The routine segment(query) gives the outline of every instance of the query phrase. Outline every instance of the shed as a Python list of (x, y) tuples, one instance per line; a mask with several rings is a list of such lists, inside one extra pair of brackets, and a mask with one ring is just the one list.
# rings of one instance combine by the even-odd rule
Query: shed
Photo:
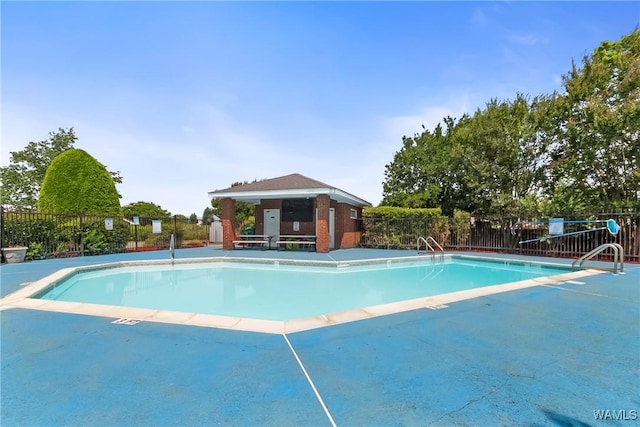
[(253, 203), (255, 207), (255, 234), (275, 236), (274, 242), (280, 235), (316, 235), (316, 251), (325, 253), (334, 248), (354, 248), (360, 243), (362, 208), (372, 205), (369, 202), (340, 189), (297, 173), (288, 175), (249, 183), (209, 192), (209, 198), (222, 200), (223, 247), (228, 250), (233, 249), (234, 232), (233, 227), (233, 219), (235, 215), (234, 201), (241, 201)]

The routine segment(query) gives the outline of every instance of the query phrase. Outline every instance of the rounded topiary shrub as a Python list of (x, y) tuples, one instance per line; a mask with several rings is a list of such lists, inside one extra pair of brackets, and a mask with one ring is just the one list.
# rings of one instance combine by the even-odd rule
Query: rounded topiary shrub
[(40, 191), (38, 202), (38, 211), (52, 213), (89, 213), (118, 215), (121, 209), (120, 204), (120, 198), (112, 178), (106, 167), (82, 149), (70, 149), (56, 156), (47, 169)]

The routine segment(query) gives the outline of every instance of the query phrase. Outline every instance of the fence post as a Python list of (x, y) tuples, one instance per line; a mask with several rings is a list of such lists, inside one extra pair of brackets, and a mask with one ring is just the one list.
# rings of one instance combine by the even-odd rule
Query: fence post
[(80, 239), (80, 248), (81, 256), (84, 256), (84, 239), (83, 220), (83, 212), (81, 211), (79, 215), (79, 219)]
[(0, 206), (0, 248), (4, 248), (5, 244), (4, 243), (4, 206)]
[[(177, 215), (174, 215), (173, 220), (174, 218), (174, 224), (173, 235), (175, 236), (174, 239), (175, 239), (174, 243), (177, 243)], [(180, 239), (180, 243), (181, 245), (181, 241)]]
[(0, 206), (0, 262), (3, 263), (6, 261), (4, 253), (4, 245), (5, 247), (4, 240), (4, 206)]
[(388, 250), (390, 245), (389, 228), (389, 217), (387, 217), (386, 226), (386, 234), (387, 248)]

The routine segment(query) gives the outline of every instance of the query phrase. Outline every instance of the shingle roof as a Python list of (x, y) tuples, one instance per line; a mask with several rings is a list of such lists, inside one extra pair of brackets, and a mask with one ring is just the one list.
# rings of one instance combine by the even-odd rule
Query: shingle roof
[(216, 190), (215, 193), (233, 192), (258, 191), (298, 190), (305, 189), (328, 188), (335, 188), (335, 187), (307, 177), (297, 173), (293, 173), (293, 174), (240, 185), (231, 187), (221, 190)]
[(230, 187), (225, 189), (209, 192), (209, 196), (213, 198), (221, 198), (228, 197), (237, 200), (259, 203), (261, 199), (295, 198), (306, 197), (315, 197), (321, 194), (325, 194), (329, 195), (331, 199), (340, 202), (344, 202), (358, 206), (371, 206), (369, 202), (335, 187), (307, 177), (297, 173), (288, 175)]

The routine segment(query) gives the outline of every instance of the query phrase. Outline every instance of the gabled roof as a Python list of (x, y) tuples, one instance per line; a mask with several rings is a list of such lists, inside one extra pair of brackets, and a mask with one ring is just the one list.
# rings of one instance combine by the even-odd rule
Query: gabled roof
[(370, 206), (370, 203), (351, 194), (332, 186), (296, 173), (288, 175), (235, 186), (220, 190), (213, 191), (208, 193), (209, 197), (214, 199), (221, 198), (231, 198), (235, 200), (245, 201), (255, 203), (259, 203), (261, 199), (277, 199), (292, 198), (315, 197), (321, 194), (327, 194), (334, 200), (351, 204), (357, 206)]
[(215, 190), (216, 193), (240, 192), (249, 191), (273, 191), (299, 189), (324, 188), (330, 188), (331, 186), (316, 180), (307, 177), (297, 173), (288, 175), (254, 182), (231, 187), (221, 190)]

